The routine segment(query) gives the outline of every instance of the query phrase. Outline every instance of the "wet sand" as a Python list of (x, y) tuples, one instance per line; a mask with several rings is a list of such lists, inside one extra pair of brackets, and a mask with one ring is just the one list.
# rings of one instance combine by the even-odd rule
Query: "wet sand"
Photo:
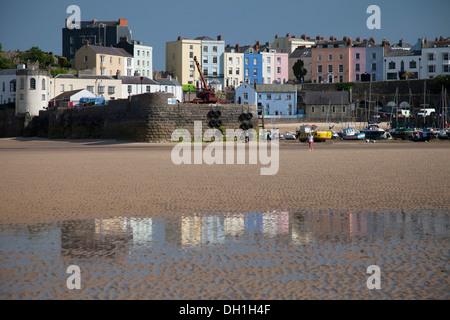
[[(449, 253), (448, 221), (450, 204), (449, 167), (450, 143), (446, 141), (423, 143), (388, 141), (371, 144), (358, 141), (315, 143), (315, 152), (309, 152), (306, 144), (288, 141), (281, 142), (279, 172), (272, 176), (260, 176), (261, 165), (173, 165), (170, 156), (174, 144), (153, 144), (90, 140), (72, 141), (37, 139), (0, 139), (0, 146), (0, 201), (1, 247), (0, 298), (5, 299), (320, 299), (449, 299), (448, 265)], [(110, 250), (104, 242), (94, 250), (78, 243), (82, 255), (77, 255), (77, 247), (67, 250), (62, 243), (64, 224), (95, 219), (93, 237), (107, 238), (108, 231), (95, 232), (98, 221), (141, 219), (162, 219), (175, 230), (181, 230), (179, 226), (196, 217), (212, 219), (226, 215), (242, 215), (253, 212), (281, 212), (289, 212), (288, 232), (282, 226), (277, 237), (245, 237), (246, 232), (231, 234), (229, 240), (213, 245), (209, 242), (187, 247), (180, 239), (176, 245), (169, 241), (119, 249), (119, 243), (128, 244), (130, 240), (112, 238), (114, 245)], [(412, 232), (393, 237), (387, 233), (371, 238), (366, 234), (356, 238), (351, 232), (352, 213), (357, 215), (359, 222), (367, 212), (391, 215), (383, 220), (416, 221)], [(72, 263), (81, 264), (83, 290), (67, 290), (65, 268)], [(381, 290), (367, 290), (366, 285), (366, 267), (373, 264), (381, 265), (383, 279)], [(294, 221), (305, 221), (304, 214), (312, 221), (321, 221), (318, 227), (294, 228)], [(322, 217), (332, 214), (335, 218), (324, 222)], [(203, 221), (198, 227), (203, 231), (204, 224), (217, 228)], [(316, 230), (311, 239), (307, 235)], [(115, 255), (119, 250), (125, 256)]]

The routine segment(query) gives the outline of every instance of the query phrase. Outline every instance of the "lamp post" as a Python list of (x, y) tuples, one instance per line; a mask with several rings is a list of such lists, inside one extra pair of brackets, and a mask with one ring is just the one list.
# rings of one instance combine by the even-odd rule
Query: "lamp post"
[(143, 76), (140, 77), (141, 85), (141, 94), (143, 94), (143, 90), (142, 83), (144, 78), (143, 77)]

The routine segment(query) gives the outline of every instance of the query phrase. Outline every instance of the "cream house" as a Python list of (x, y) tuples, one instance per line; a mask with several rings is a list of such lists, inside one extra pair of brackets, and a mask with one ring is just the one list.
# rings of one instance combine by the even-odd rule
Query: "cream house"
[(73, 75), (61, 74), (50, 80), (50, 100), (64, 92), (82, 89), (85, 89), (99, 97), (103, 97), (107, 100), (122, 99), (122, 81), (116, 77), (106, 76), (82, 75)]
[(224, 87), (232, 87), (237, 88), (243, 83), (244, 79), (244, 53), (239, 53), (239, 46), (233, 47), (228, 45), (225, 49), (224, 56)]
[(116, 76), (117, 74), (130, 76), (134, 75), (134, 60), (133, 56), (121, 48), (109, 47), (105, 47), (97, 45), (90, 45), (86, 42), (75, 54), (74, 63), (74, 68), (77, 70), (93, 69), (93, 74), (101, 76)]
[(179, 36), (177, 41), (166, 42), (166, 71), (174, 77), (177, 77), (181, 84), (191, 84), (195, 85), (200, 79), (200, 75), (194, 62), (195, 55), (201, 65), (202, 50), (201, 46), (203, 41), (199, 40), (183, 39)]

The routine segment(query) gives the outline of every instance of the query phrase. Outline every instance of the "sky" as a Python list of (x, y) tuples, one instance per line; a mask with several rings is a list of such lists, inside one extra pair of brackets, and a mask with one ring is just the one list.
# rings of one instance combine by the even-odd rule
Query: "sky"
[[(308, 0), (175, 0), (148, 0), (144, 1), (132, 0), (41, 0), (0, 0), (0, 42), (5, 50), (26, 50), (34, 46), (57, 55), (62, 55), (62, 31), (65, 21), (71, 14), (66, 13), (68, 6), (73, 5), (80, 7), (82, 22), (94, 19), (108, 21), (126, 18), (134, 40), (141, 40), (146, 45), (153, 47), (153, 70), (165, 71), (165, 43), (176, 40), (178, 36), (191, 39), (201, 36), (208, 36), (214, 39), (221, 34), (226, 44), (254, 45), (258, 39), (262, 43), (274, 41), (275, 35), (284, 36), (288, 33), (300, 37), (303, 33), (313, 38), (319, 35), (327, 39), (331, 36), (341, 39), (345, 36), (355, 39), (359, 35), (361, 39), (373, 37), (379, 44), (384, 37), (393, 44), (401, 39), (414, 45), (419, 37), (427, 37), (430, 41), (441, 36), (450, 37), (450, 0)], [(380, 9), (381, 29), (369, 29), (366, 23), (372, 13), (365, 13), (370, 5), (377, 5)]]

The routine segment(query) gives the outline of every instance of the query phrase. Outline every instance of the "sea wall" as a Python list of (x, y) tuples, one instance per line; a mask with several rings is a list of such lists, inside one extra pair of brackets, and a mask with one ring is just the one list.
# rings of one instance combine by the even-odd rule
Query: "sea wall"
[[(108, 139), (127, 140), (145, 142), (167, 142), (171, 140), (172, 134), (176, 129), (188, 129), (193, 137), (194, 131), (194, 121), (202, 121), (202, 134), (208, 129), (213, 127), (221, 129), (237, 129), (244, 123), (257, 128), (256, 106), (225, 104), (169, 104), (168, 100), (174, 95), (166, 93), (148, 93), (140, 95), (133, 96), (129, 99), (110, 101), (108, 105), (79, 108), (57, 108), (41, 111), (37, 117), (33, 117), (29, 123), (25, 125), (24, 136), (38, 136), (56, 139)], [(240, 115), (251, 113), (252, 119), (246, 120)], [(17, 136), (23, 135), (17, 131)]]

